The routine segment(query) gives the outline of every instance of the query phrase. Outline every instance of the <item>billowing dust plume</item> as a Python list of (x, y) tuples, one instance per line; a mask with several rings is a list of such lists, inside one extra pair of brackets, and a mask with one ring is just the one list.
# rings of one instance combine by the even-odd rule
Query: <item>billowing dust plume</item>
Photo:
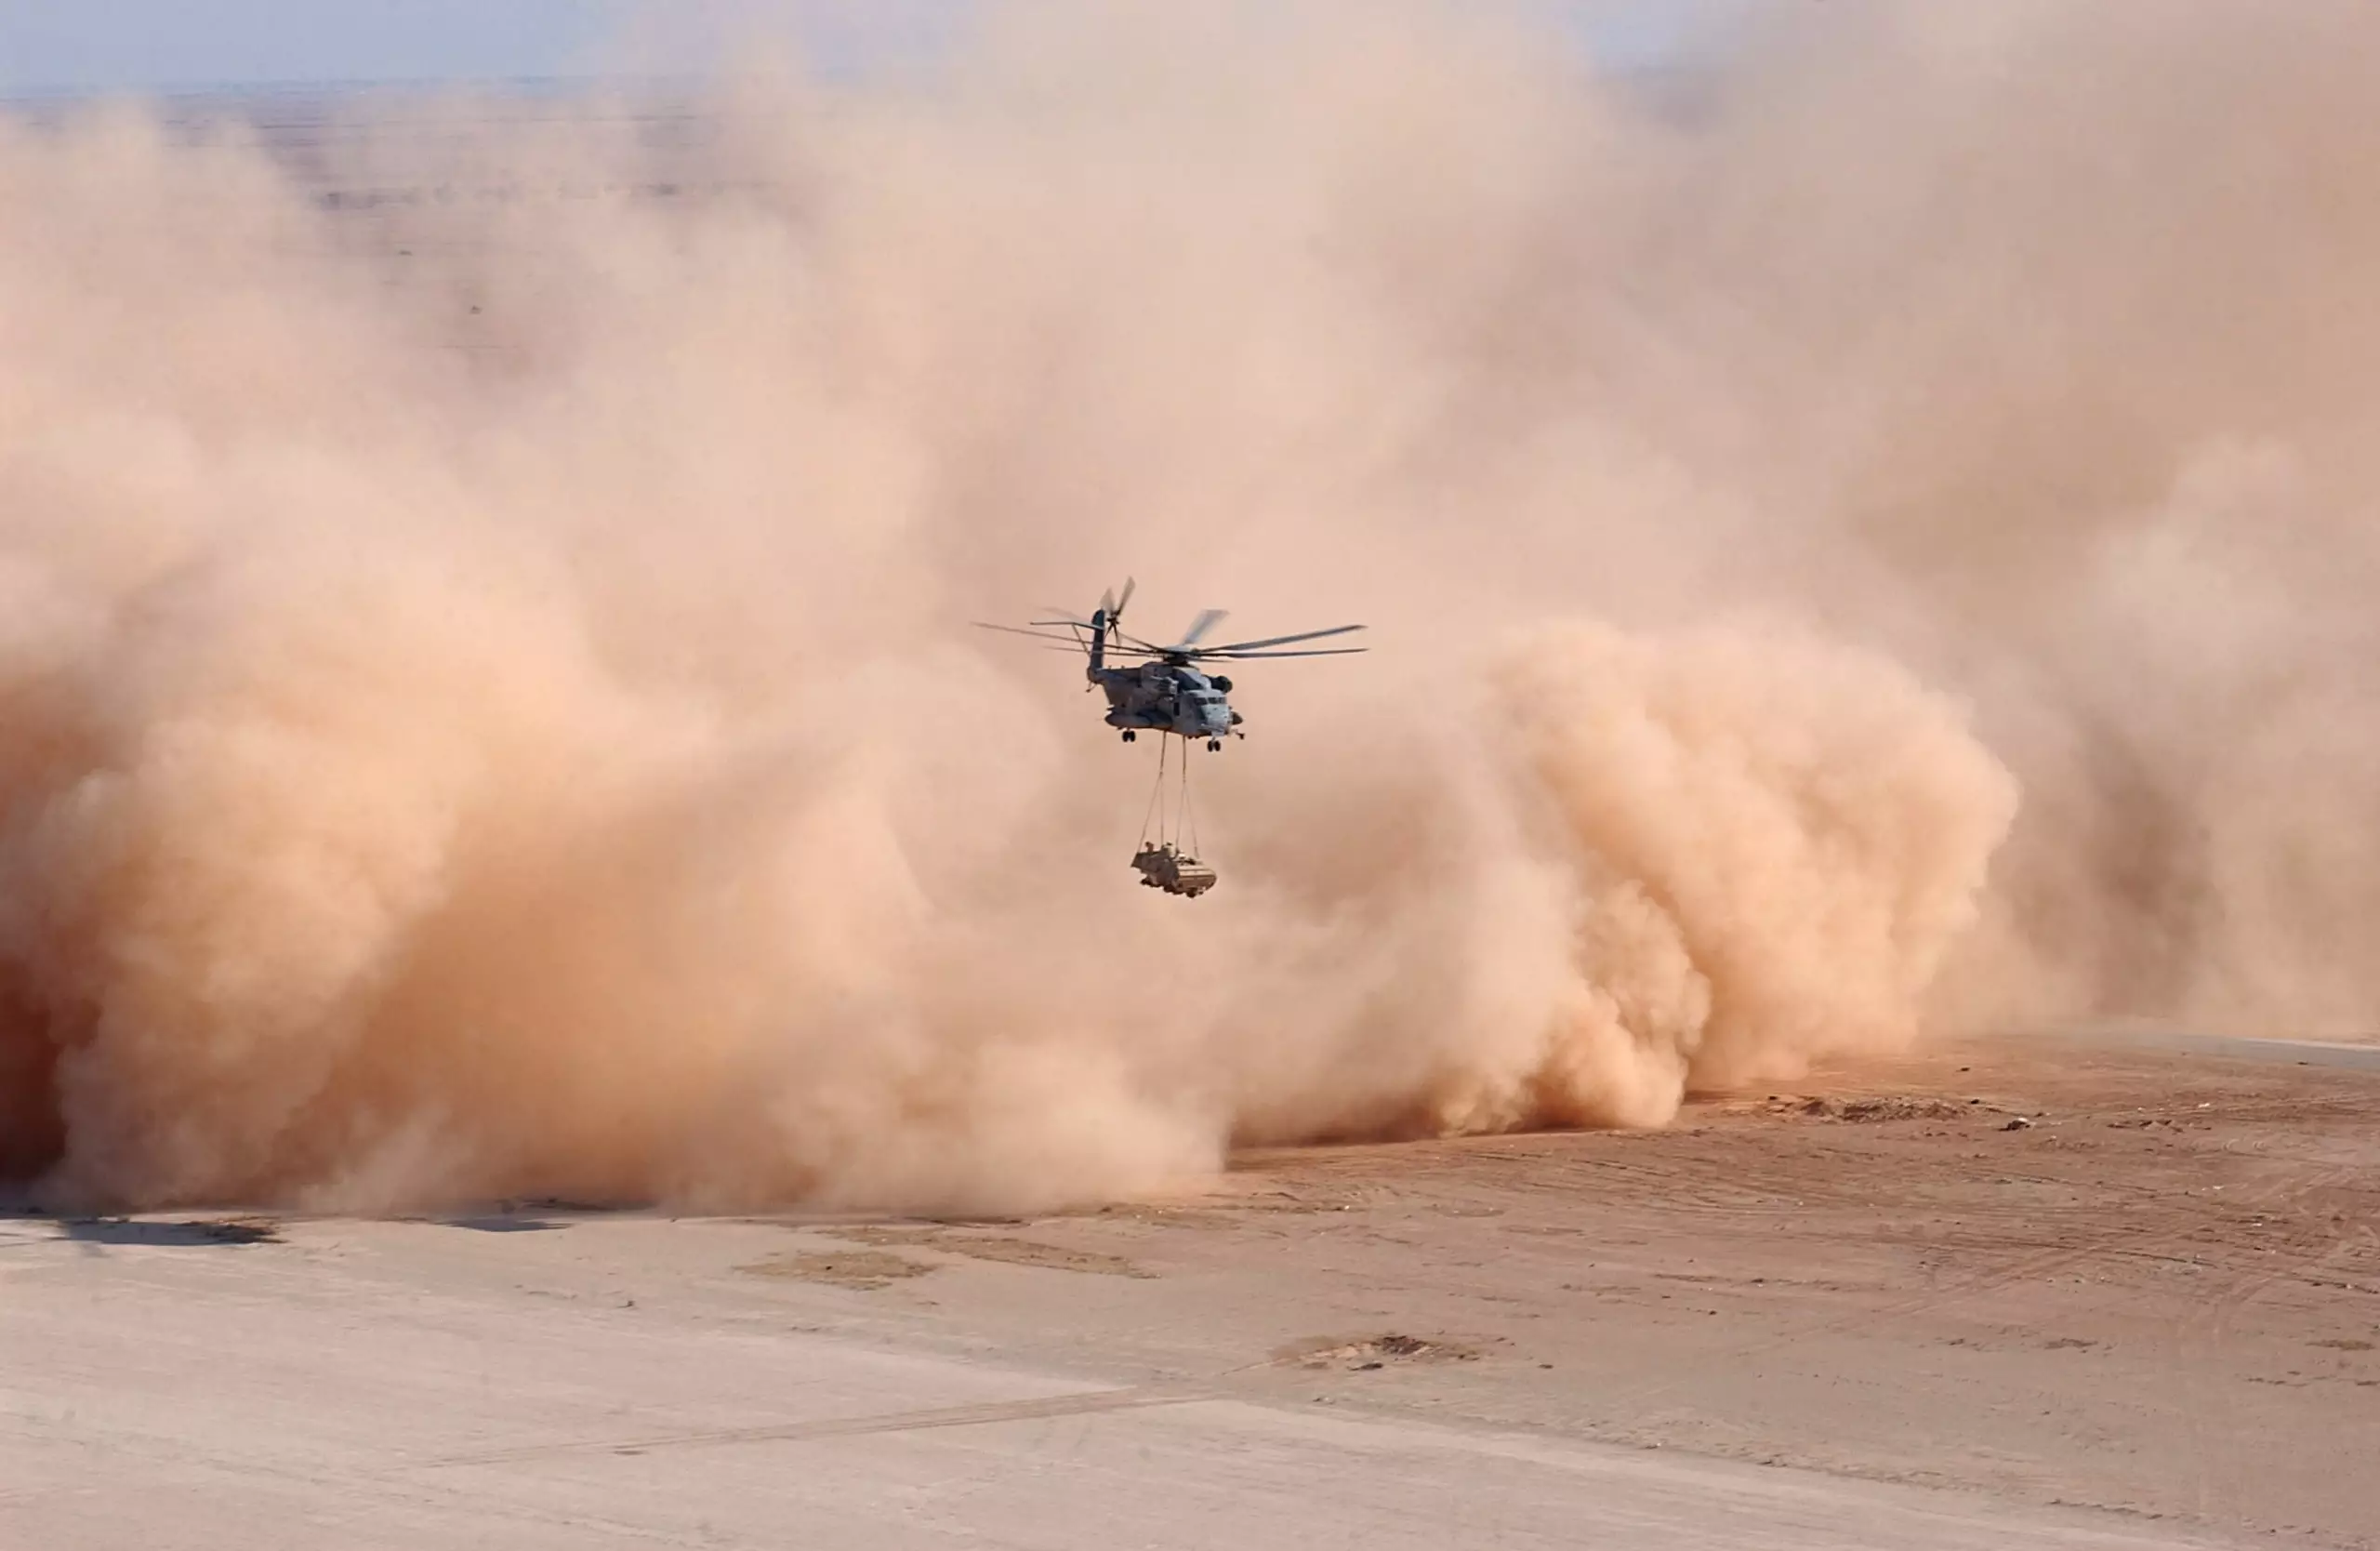
[[(2183, 0), (2155, 7), (1831, 4), (1721, 32), (1679, 79), (1605, 80), (1540, 7), (986, 7), (979, 32), (916, 73), (827, 88), (793, 72), (699, 102), (368, 101), (274, 145), (125, 108), (0, 129), (0, 1172), (73, 1201), (293, 1200), (359, 1208), (502, 1194), (967, 1207), (1101, 1197), (1210, 1168), (1229, 1142), (1669, 1120), (1687, 1090), (1776, 1076), (1945, 1020), (2160, 1010), (2315, 1028), (2374, 1011), (2373, 487), (2380, 343), (2368, 6), (2309, 0), (2278, 14)], [(1117, 745), (1068, 659), (962, 626), (1089, 603), (1136, 571), (1133, 628), (1156, 636), (1214, 603), (1249, 636), (1365, 619), (1370, 656), (1246, 666), (1247, 742), (1192, 759), (1203, 845), (1224, 882), (1195, 903), (1137, 888), (1128, 868), (1155, 750)]]

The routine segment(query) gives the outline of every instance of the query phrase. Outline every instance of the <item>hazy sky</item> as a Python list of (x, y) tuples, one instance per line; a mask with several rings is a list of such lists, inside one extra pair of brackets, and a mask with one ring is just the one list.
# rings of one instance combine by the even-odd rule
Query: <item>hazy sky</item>
[[(0, 0), (0, 95), (291, 83), (535, 78), (622, 73), (677, 74), (698, 69), (715, 56), (729, 20), (764, 7), (800, 29), (813, 57), (847, 60), (935, 34), (981, 0)], [(1686, 16), (1710, 0), (1608, 0), (1601, 6), (1550, 0), (1555, 9), (1577, 12), (1598, 51), (1626, 61), (1660, 54), (1673, 46)]]

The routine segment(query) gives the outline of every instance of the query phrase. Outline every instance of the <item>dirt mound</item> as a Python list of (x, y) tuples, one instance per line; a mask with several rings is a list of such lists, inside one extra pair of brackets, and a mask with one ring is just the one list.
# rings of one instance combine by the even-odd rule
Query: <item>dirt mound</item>
[(1316, 1343), (1301, 1343), (1280, 1355), (1302, 1368), (1362, 1372), (1381, 1369), (1392, 1363), (1414, 1363), (1477, 1360), (1476, 1349), (1451, 1342), (1428, 1340), (1406, 1334), (1387, 1333), (1351, 1340), (1322, 1338)]
[(1771, 1098), (1770, 1111), (1794, 1113), (1819, 1119), (1855, 1123), (1953, 1119), (1971, 1112), (1970, 1107), (1937, 1098), (1908, 1095), (1891, 1095), (1850, 1098), (1816, 1097), (1801, 1098)]

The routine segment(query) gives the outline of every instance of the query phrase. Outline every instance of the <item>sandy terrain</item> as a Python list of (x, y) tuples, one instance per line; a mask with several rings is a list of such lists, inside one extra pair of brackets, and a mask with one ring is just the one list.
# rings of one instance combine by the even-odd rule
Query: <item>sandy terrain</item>
[(166, 1218), (60, 1224), (26, 1213), (0, 1224), (0, 1545), (33, 1547), (713, 1544), (1930, 1546), (2380, 1543), (2380, 1076), (2361, 1070), (2025, 1041), (1832, 1075), (1799, 1094), (1702, 1103), (1680, 1130), (1258, 1154), (1198, 1199), (1011, 1224), (682, 1219), (518, 1203), (436, 1222)]

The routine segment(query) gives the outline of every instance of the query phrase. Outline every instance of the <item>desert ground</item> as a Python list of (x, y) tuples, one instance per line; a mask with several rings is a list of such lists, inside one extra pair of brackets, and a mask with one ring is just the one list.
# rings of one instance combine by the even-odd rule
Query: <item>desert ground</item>
[(2380, 1076), (2371, 1052), (2135, 1038), (1987, 1041), (1817, 1075), (1790, 1091), (1700, 1099), (1675, 1129), (1255, 1152), (1182, 1198), (1014, 1222), (688, 1216), (532, 1201), (394, 1222), (182, 1214), (59, 1222), (22, 1208), (0, 1223), (0, 1544), (12, 1547), (758, 1545), (1924, 1547), (2380, 1544)]

